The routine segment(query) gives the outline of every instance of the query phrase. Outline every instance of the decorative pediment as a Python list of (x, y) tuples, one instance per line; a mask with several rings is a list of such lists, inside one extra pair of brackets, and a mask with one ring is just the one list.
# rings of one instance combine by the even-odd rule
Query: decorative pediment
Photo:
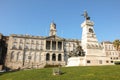
[(63, 40), (65, 39), (57, 36), (49, 36), (45, 38), (47, 39), (45, 40)]

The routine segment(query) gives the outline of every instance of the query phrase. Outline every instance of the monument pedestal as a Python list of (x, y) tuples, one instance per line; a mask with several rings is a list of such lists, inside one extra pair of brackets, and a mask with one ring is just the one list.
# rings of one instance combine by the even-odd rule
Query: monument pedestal
[(72, 66), (85, 66), (85, 57), (70, 57), (68, 60), (68, 62), (67, 67)]

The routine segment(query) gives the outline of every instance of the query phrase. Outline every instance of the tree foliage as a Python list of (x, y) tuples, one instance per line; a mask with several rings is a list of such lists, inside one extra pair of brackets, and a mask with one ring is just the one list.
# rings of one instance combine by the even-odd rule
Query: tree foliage
[(120, 50), (120, 40), (118, 39), (117, 39), (113, 41), (113, 44), (116, 49), (116, 50)]

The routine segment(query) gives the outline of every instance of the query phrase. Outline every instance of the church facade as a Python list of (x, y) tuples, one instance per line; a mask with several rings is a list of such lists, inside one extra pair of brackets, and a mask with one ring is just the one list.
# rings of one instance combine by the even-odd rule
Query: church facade
[[(50, 29), (49, 36), (46, 37), (42, 36), (21, 35), (13, 34), (9, 36), (9, 38), (7, 52), (5, 63), (6, 67), (11, 68), (9, 69), (27, 68), (42, 68), (48, 65), (52, 65), (73, 66), (82, 66), (101, 65), (114, 65), (114, 60), (120, 60), (120, 53), (117, 51), (115, 49), (112, 43), (103, 42), (102, 44), (98, 42), (94, 29), (94, 24), (87, 15), (86, 18), (86, 20), (81, 24), (82, 30), (82, 38), (81, 40), (71, 39), (62, 38), (58, 36), (57, 35), (56, 25), (53, 21), (50, 25)], [(81, 46), (83, 50), (85, 55), (83, 56), (79, 55), (79, 57), (77, 56), (68, 56), (75, 51), (78, 46)], [(105, 46), (108, 46), (111, 45), (110, 50), (107, 50), (109, 49)]]

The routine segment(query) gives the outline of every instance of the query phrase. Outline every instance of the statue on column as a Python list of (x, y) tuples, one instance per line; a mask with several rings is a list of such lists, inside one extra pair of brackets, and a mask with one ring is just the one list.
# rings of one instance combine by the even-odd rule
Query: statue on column
[(81, 15), (84, 16), (85, 20), (90, 20), (90, 16), (89, 18), (87, 11), (84, 11), (84, 14)]

